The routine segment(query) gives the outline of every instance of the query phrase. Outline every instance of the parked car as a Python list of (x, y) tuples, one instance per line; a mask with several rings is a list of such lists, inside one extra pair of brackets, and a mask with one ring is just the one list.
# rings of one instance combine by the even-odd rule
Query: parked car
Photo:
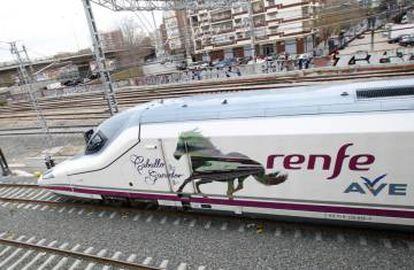
[(400, 38), (399, 43), (400, 46), (408, 47), (409, 46), (414, 46), (414, 35), (404, 35), (404, 36)]
[(391, 44), (399, 43), (400, 41), (401, 40), (405, 38), (405, 37), (410, 35), (405, 34), (403, 35), (401, 35), (388, 40), (388, 43)]
[(213, 66), (216, 68), (221, 68), (219, 69), (231, 66), (236, 63), (235, 59), (225, 59), (221, 61), (220, 61), (216, 64)]
[(83, 80), (81, 78), (77, 78), (72, 80), (67, 80), (63, 82), (61, 82), (62, 85), (67, 86), (75, 86), (79, 85), (83, 83)]
[(236, 61), (238, 65), (241, 65), (248, 64), (248, 62), (252, 59), (249, 55), (248, 57), (242, 57), (237, 59)]
[(204, 61), (200, 61), (198, 62), (194, 62), (187, 66), (188, 69), (190, 70), (197, 69), (201, 69), (205, 68), (209, 66), (209, 62)]
[(179, 70), (186, 70), (187, 68), (187, 63), (184, 61), (181, 62), (176, 65), (176, 69)]

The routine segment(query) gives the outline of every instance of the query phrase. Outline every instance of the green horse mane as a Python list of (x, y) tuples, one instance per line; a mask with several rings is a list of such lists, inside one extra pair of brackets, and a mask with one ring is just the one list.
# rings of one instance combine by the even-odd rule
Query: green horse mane
[(185, 141), (191, 150), (191, 147), (196, 147), (198, 151), (203, 150), (211, 151), (212, 153), (213, 154), (219, 151), (211, 141), (209, 138), (202, 135), (201, 132), (196, 129), (192, 130), (183, 132), (179, 135), (179, 142), (184, 143)]

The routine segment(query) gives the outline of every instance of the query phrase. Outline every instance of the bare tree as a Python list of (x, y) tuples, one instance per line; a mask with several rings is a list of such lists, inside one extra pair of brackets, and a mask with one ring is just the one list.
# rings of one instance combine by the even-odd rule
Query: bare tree
[(129, 67), (141, 65), (145, 57), (149, 52), (150, 48), (155, 47), (153, 41), (142, 29), (138, 24), (138, 23), (131, 18), (125, 18), (119, 25), (119, 29), (122, 33), (124, 46), (123, 51), (119, 53), (119, 56), (121, 61), (120, 66), (123, 67)]
[(129, 48), (137, 48), (141, 45), (140, 44), (145, 37), (146, 36), (144, 32), (141, 29), (137, 22), (136, 22), (131, 18), (126, 18), (121, 21), (121, 22), (119, 26), (119, 31), (120, 29), (123, 35), (123, 41), (126, 47)]
[(367, 16), (367, 10), (356, 0), (326, 0), (319, 10), (316, 11), (316, 18), (313, 24), (314, 28), (317, 29), (322, 40), (326, 40), (328, 38), (332, 35), (338, 35), (342, 31), (359, 23), (364, 20)]

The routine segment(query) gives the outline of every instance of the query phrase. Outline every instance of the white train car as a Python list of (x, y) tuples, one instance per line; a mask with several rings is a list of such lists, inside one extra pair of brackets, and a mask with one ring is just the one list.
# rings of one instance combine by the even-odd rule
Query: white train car
[(39, 184), (59, 194), (95, 199), (124, 198), (131, 200), (152, 200), (161, 205), (182, 206), (198, 209), (230, 211), (239, 214), (260, 214), (331, 221), (414, 226), (414, 79), (405, 79), (351, 84), (339, 83), (335, 85), (200, 96), (155, 102), (139, 106), (112, 117), (99, 126), (89, 140), (84, 154), (63, 162), (45, 173)]

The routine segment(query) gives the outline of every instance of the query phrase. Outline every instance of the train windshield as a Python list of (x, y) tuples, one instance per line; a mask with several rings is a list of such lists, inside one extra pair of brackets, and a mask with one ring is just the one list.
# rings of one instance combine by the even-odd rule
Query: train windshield
[(107, 139), (100, 131), (96, 133), (95, 133), (89, 141), (86, 147), (85, 154), (90, 154), (95, 153), (102, 149), (105, 144), (107, 140)]
[(112, 141), (124, 130), (124, 126), (130, 121), (128, 121), (131, 115), (132, 114), (126, 113), (121, 113), (117, 115), (112, 117), (106, 121), (103, 122), (98, 128), (98, 130), (102, 132), (108, 140), (108, 141)]
[(128, 125), (131, 113), (124, 112), (117, 115), (105, 121), (98, 127), (96, 132), (92, 136), (87, 145), (85, 153), (90, 154), (95, 153), (99, 151), (116, 139), (119, 134), (123, 131), (125, 126)]

